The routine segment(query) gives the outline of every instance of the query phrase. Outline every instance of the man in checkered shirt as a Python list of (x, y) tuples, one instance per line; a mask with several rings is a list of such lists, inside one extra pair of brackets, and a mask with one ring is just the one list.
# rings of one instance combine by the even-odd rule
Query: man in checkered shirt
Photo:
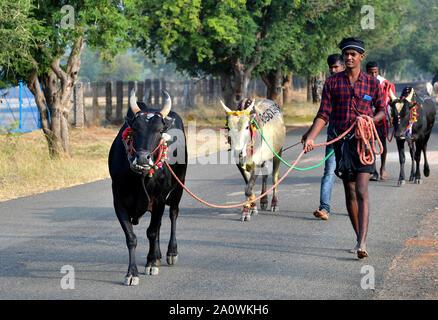
[[(365, 44), (358, 38), (344, 38), (339, 45), (346, 66), (346, 70), (331, 76), (325, 81), (320, 107), (309, 134), (304, 142), (304, 149), (306, 153), (313, 150), (314, 141), (331, 116), (335, 131), (338, 136), (345, 132), (356, 120), (358, 115), (367, 115), (373, 118), (373, 105), (375, 110), (374, 121), (379, 121), (385, 118), (384, 108), (385, 104), (381, 88), (377, 79), (361, 70), (360, 63), (365, 59)], [(368, 184), (370, 176), (374, 169), (373, 165), (365, 165), (360, 162), (357, 150), (357, 139), (354, 139), (354, 130), (334, 144), (336, 160), (336, 175), (342, 179), (345, 193), (347, 210), (355, 233), (357, 242), (352, 252), (357, 253), (358, 259), (367, 258), (366, 241), (369, 217), (369, 207)]]

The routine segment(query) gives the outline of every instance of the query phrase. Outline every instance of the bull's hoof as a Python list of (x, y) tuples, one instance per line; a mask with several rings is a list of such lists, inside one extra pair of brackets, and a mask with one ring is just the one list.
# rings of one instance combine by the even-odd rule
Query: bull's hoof
[(251, 211), (249, 207), (244, 206), (242, 209), (241, 220), (240, 218), (241, 222), (247, 221), (250, 221), (251, 217)]
[(267, 203), (263, 203), (261, 202), (260, 204), (261, 210), (266, 211), (268, 210), (268, 203), (266, 202)]
[(415, 184), (422, 184), (423, 181), (421, 181), (423, 180), (419, 178), (415, 178), (414, 183)]
[(250, 216), (257, 216), (258, 214), (258, 209), (256, 208), (252, 208), (250, 211)]
[(251, 221), (251, 217), (248, 213), (248, 215), (244, 215), (242, 214), (240, 221), (242, 222), (249, 221), (247, 222)]
[(249, 212), (247, 213), (242, 213), (240, 220), (242, 222), (249, 221), (251, 220), (251, 216)]
[(271, 212), (278, 212), (279, 211), (279, 207), (275, 205), (274, 205), (272, 206), (271, 207)]
[(147, 275), (152, 275), (154, 276), (159, 274), (159, 267), (155, 266), (153, 266), (149, 265), (151, 266), (146, 266), (145, 273)]
[(176, 264), (176, 263), (178, 259), (178, 255), (167, 255), (166, 260), (168, 265), (172, 265)]
[(399, 180), (398, 182), (398, 186), (402, 186), (406, 183), (405, 180)]
[(414, 176), (410, 176), (409, 181), (409, 182), (413, 182), (414, 180)]
[(423, 172), (425, 177), (428, 177), (430, 174), (430, 169), (428, 168), (424, 168), (424, 171)]
[(126, 276), (124, 281), (124, 285), (129, 286), (137, 286), (139, 283), (139, 277), (130, 275), (129, 275), (127, 276)]

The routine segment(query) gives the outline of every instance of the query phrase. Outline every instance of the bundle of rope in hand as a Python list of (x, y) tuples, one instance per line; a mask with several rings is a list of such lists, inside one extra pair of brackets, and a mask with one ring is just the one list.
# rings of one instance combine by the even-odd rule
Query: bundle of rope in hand
[[(372, 165), (374, 162), (374, 154), (379, 155), (383, 153), (383, 147), (378, 135), (373, 118), (365, 115), (362, 115), (356, 118), (356, 126), (355, 135), (358, 140), (357, 147), (357, 151), (359, 155), (361, 163), (365, 165)], [(375, 144), (375, 140), (377, 140), (379, 145), (379, 152), (376, 151)]]

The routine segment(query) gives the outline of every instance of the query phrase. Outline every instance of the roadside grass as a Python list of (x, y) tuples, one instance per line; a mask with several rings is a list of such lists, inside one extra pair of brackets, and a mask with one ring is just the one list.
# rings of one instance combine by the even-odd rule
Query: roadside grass
[(0, 202), (15, 198), (67, 187), (98, 180), (108, 178), (107, 157), (111, 143), (117, 132), (114, 130), (102, 128), (90, 128), (82, 130), (71, 130), (70, 134), (71, 144), (71, 157), (53, 160), (49, 157), (46, 140), (40, 130), (22, 134), (14, 134), (0, 135)]
[[(112, 142), (118, 133), (119, 127), (111, 126), (109, 127), (87, 127), (83, 129), (70, 128), (71, 157), (53, 160), (49, 157), (47, 143), (41, 130), (34, 131), (23, 134), (0, 134), (0, 202), (16, 198), (54, 190), (108, 178), (109, 174), (107, 162), (109, 152)], [(220, 129), (224, 127), (225, 121), (225, 113), (221, 107), (199, 107), (185, 112), (178, 110), (187, 126), (188, 121), (195, 121), (196, 125), (196, 140), (190, 139), (198, 143), (188, 145), (188, 157), (194, 157), (226, 148), (225, 140), (220, 133)], [(302, 92), (298, 92), (291, 105), (283, 106), (283, 113), (287, 127), (309, 127), (310, 126), (319, 106), (304, 101)], [(209, 143), (208, 149), (204, 146)]]

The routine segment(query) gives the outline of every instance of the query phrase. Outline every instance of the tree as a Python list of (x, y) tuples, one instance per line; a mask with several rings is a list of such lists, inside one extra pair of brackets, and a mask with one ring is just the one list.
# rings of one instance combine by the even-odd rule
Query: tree
[[(79, 0), (66, 2), (62, 1), (24, 1), (19, 2), (15, 8), (26, 22), (23, 26), (25, 30), (24, 34), (32, 36), (33, 42), (28, 43), (26, 54), (16, 55), (15, 51), (3, 53), (1, 57), (2, 66), (8, 60), (13, 62), (9, 67), (9, 71), (3, 80), (12, 83), (20, 79), (25, 80), (33, 94), (40, 113), (42, 128), (48, 144), (50, 155), (56, 157), (69, 154), (68, 113), (71, 106), (69, 102), (73, 86), (78, 74), (81, 63), (81, 55), (85, 43), (94, 48), (102, 48), (102, 54), (107, 58), (113, 57), (120, 49), (128, 46), (127, 38), (129, 27), (126, 18), (125, 12), (132, 8), (132, 1), (125, 0), (123, 3), (109, 0)], [(14, 28), (19, 28), (18, 20), (8, 26), (7, 32), (13, 32)], [(4, 0), (1, 4), (13, 7), (15, 0)]]
[(35, 46), (35, 42), (41, 39), (40, 35), (37, 31), (39, 27), (39, 22), (34, 19), (29, 19), (28, 17), (32, 8), (32, 0), (21, 0), (17, 1), (9, 0), (0, 2), (0, 87), (4, 87), (8, 84), (17, 84), (18, 76), (16, 73), (16, 61), (21, 61), (25, 64), (31, 64), (33, 60), (31, 51)]
[(406, 46), (409, 48), (409, 56), (419, 65), (422, 70), (433, 73), (435, 74), (434, 79), (438, 79), (438, 40), (437, 36), (438, 32), (438, 0), (420, 0), (418, 1), (413, 1), (412, 8), (408, 14), (408, 18), (413, 29), (408, 41), (404, 41)]
[(138, 47), (143, 49), (151, 58), (159, 51), (180, 70), (197, 77), (207, 75), (220, 76), (222, 89), (227, 104), (233, 105), (243, 97), (247, 95), (247, 89), (252, 73), (260, 62), (261, 44), (263, 40), (266, 14), (271, 3), (269, 0), (225, 0), (221, 1), (207, 0), (197, 0), (193, 1), (183, 0), (150, 0), (141, 2), (143, 12), (138, 18)]

